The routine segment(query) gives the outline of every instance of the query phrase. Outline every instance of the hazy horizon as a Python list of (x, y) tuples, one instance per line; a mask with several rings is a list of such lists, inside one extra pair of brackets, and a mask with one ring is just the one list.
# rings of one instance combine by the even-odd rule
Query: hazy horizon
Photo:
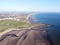
[(21, 12), (60, 12), (60, 0), (0, 0), (0, 12), (8, 11), (9, 12), (14, 12), (12, 11)]

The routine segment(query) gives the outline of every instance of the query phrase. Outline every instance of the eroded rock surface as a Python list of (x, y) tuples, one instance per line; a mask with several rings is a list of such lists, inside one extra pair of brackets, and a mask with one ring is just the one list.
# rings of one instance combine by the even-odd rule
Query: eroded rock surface
[[(4, 34), (0, 37), (0, 45), (50, 45), (50, 41), (46, 38), (48, 38), (46, 30), (42, 30), (44, 29), (40, 30), (40, 27), (38, 31), (36, 26), (36, 29), (32, 28), (30, 29), (18, 30), (13, 30), (8, 32)], [(34, 29), (34, 30), (33, 31), (33, 29)]]

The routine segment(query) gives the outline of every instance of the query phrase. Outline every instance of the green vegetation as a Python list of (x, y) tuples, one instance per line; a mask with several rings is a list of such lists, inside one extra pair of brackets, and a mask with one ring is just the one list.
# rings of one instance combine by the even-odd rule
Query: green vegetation
[(0, 21), (0, 33), (8, 29), (13, 28), (17, 28), (22, 29), (20, 28), (25, 28), (33, 26), (34, 25), (32, 25), (28, 23), (23, 21), (19, 21), (11, 20), (4, 20)]
[(0, 33), (12, 28), (21, 29), (26, 28), (30, 28), (30, 27), (39, 25), (40, 26), (47, 26), (44, 24), (30, 24), (26, 21), (21, 21), (9, 20), (1, 20), (0, 23)]

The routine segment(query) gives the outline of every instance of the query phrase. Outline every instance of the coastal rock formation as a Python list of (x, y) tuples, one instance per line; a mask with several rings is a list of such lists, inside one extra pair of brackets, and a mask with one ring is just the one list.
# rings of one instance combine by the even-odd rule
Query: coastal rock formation
[(52, 43), (48, 40), (48, 36), (46, 30), (40, 30), (34, 29), (34, 31), (31, 27), (30, 29), (18, 30), (13, 30), (8, 32), (4, 34), (0, 37), (0, 45), (50, 45)]

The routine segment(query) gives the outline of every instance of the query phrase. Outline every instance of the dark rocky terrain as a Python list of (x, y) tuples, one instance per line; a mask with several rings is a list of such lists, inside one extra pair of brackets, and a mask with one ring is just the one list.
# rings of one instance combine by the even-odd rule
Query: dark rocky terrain
[[(16, 30), (13, 30), (8, 32), (4, 34), (0, 37), (0, 45), (52, 45), (51, 40), (48, 39), (50, 39), (48, 35), (46, 30), (38, 28), (39, 27), (34, 28), (36, 27), (33, 27), (29, 29)], [(38, 29), (39, 29), (39, 30), (38, 31)]]

